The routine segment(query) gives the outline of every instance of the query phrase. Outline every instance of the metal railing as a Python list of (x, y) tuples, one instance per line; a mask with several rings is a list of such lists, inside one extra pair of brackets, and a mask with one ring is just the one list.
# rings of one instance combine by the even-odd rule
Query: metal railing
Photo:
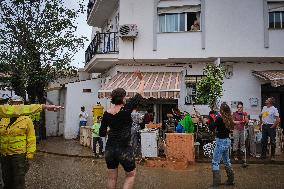
[(94, 56), (97, 54), (106, 54), (117, 53), (119, 52), (118, 43), (119, 40), (117, 32), (111, 32), (107, 33), (97, 33), (85, 52), (85, 62), (87, 65), (92, 58)]

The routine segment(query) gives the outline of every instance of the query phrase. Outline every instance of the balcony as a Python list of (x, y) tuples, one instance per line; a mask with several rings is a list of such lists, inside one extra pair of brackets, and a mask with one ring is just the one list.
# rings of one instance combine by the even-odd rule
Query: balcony
[(106, 23), (108, 19), (118, 7), (119, 0), (89, 0), (89, 2), (87, 8), (87, 21), (88, 25), (95, 27), (99, 27), (100, 28)]
[[(119, 39), (117, 32), (110, 32), (108, 33), (99, 33), (95, 36), (85, 52), (85, 69), (86, 67), (89, 72), (89, 67), (91, 67), (95, 69), (98, 69), (93, 65), (97, 64), (99, 59), (110, 62), (116, 59), (118, 55), (119, 51), (118, 43)], [(105, 66), (108, 64), (104, 64)]]

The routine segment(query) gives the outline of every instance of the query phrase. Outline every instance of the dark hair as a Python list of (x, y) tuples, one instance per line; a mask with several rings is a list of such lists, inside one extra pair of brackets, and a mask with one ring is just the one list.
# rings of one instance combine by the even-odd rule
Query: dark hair
[(153, 113), (153, 109), (152, 108), (148, 108), (150, 109), (147, 109), (148, 114), (149, 113)]
[(220, 113), (226, 128), (231, 129), (229, 130), (233, 129), (234, 125), (234, 124), (232, 116), (230, 107), (226, 104), (228, 103), (223, 102), (221, 105), (220, 109)]
[(115, 105), (119, 105), (123, 104), (123, 100), (126, 95), (126, 91), (122, 88), (118, 88), (114, 90), (113, 90), (111, 94), (111, 103)]
[(267, 98), (268, 102), (269, 100), (271, 104), (274, 104), (275, 102), (275, 98), (274, 97), (271, 97)]
[(81, 110), (84, 109), (85, 111), (85, 107), (83, 106), (82, 105)]
[(239, 101), (237, 105), (237, 106), (242, 105), (243, 107), (243, 102)]

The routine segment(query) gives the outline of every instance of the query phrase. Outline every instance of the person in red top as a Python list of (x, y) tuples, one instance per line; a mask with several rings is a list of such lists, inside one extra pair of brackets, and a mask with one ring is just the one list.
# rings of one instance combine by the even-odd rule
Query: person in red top
[(241, 102), (239, 102), (237, 106), (237, 111), (233, 113), (233, 119), (235, 126), (234, 125), (233, 137), (234, 141), (233, 146), (233, 155), (235, 160), (238, 160), (237, 154), (238, 156), (238, 150), (240, 153), (242, 159), (245, 151), (245, 141), (244, 132), (245, 126), (248, 122), (248, 117), (247, 113), (243, 111), (243, 103)]

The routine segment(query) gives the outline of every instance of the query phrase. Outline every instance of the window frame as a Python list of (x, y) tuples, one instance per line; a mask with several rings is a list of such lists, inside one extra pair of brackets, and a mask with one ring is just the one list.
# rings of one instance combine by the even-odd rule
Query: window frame
[[(271, 30), (283, 30), (284, 28), (284, 19), (283, 21), (284, 17), (284, 11), (274, 11), (270, 12), (268, 12), (268, 29)], [(280, 13), (280, 28), (275, 28), (275, 17), (276, 13)], [(273, 14), (273, 27), (270, 27), (270, 17), (271, 13)]]
[[(174, 33), (191, 32), (200, 32), (202, 31), (201, 24), (201, 11), (197, 11), (199, 12), (191, 12), (175, 13), (170, 13), (158, 14), (158, 33)], [(166, 31), (167, 25), (166, 26), (167, 20), (166, 15), (173, 15), (176, 14), (178, 15), (178, 30), (180, 30), (180, 19), (181, 21), (180, 17), (181, 17), (180, 15), (184, 14), (184, 31)], [(187, 13), (195, 13), (197, 17), (197, 14), (199, 14), (199, 25), (200, 29), (196, 31), (187, 30), (187, 25), (188, 23), (187, 18)], [(161, 31), (160, 22), (160, 16), (164, 15), (162, 16), (164, 16), (164, 27), (166, 27), (162, 30), (164, 31)]]

